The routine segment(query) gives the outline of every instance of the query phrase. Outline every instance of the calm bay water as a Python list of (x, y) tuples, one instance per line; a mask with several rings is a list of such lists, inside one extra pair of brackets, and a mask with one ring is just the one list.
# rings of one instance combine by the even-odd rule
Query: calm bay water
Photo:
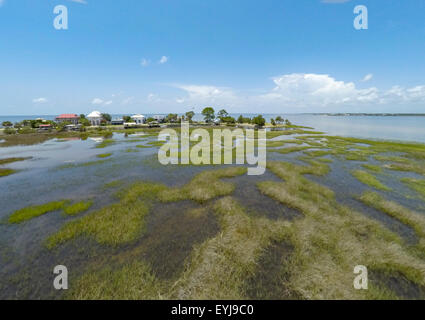
[[(409, 141), (425, 142), (425, 117), (421, 116), (333, 116), (305, 114), (280, 114), (284, 118), (290, 120), (293, 124), (308, 126), (332, 135), (337, 135), (364, 138), (383, 139)], [(33, 119), (40, 118), (52, 120), (56, 117), (53, 115), (44, 115), (36, 116), (0, 116), (0, 124), (4, 121), (18, 122), (27, 119)], [(266, 114), (264, 116), (267, 121), (279, 115), (279, 114)], [(202, 120), (202, 114), (196, 114), (193, 120)], [(113, 118), (121, 117), (123, 115), (113, 114)], [(249, 117), (255, 116), (252, 114), (244, 114), (244, 116)], [(240, 114), (231, 114), (236, 119)], [(146, 114), (147, 118), (152, 115)]]

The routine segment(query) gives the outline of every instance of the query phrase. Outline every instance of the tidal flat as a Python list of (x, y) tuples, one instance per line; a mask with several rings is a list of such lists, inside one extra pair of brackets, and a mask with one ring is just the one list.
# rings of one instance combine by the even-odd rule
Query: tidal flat
[[(267, 170), (262, 176), (247, 176), (248, 165), (161, 165), (158, 161), (158, 149), (164, 144), (157, 139), (158, 129), (85, 135), (30, 137), (25, 144), (25, 136), (9, 138), (0, 148), (0, 168), (14, 172), (0, 177), (0, 299), (425, 299), (425, 144), (333, 136), (313, 129), (294, 127), (267, 130)], [(69, 291), (58, 291), (53, 288), (53, 268), (57, 265), (67, 266), (69, 274)], [(355, 290), (353, 268), (362, 264), (368, 268), (369, 290)]]

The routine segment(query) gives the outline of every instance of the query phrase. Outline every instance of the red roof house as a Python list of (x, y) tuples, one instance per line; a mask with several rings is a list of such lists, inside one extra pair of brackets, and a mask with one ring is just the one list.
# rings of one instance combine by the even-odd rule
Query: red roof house
[(59, 123), (67, 122), (77, 125), (80, 118), (77, 114), (62, 114), (55, 118), (55, 120)]

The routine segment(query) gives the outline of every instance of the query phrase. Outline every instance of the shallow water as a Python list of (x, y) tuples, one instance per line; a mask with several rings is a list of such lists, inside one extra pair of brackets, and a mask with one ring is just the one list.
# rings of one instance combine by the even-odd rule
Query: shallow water
[[(156, 204), (147, 219), (147, 233), (135, 242), (112, 249), (84, 237), (63, 245), (51, 252), (44, 247), (45, 238), (59, 230), (64, 223), (80, 217), (66, 217), (58, 212), (52, 212), (18, 225), (0, 224), (0, 298), (61, 298), (62, 294), (51, 289), (53, 265), (64, 264), (75, 270), (71, 277), (76, 278), (89, 266), (105, 264), (127, 256), (138, 257), (150, 263), (157, 277), (167, 280), (173, 279), (183, 270), (184, 264), (194, 246), (217, 234), (219, 227), (214, 214), (208, 210), (204, 215), (191, 217), (186, 215), (187, 210), (203, 206), (188, 200), (167, 204)], [(78, 201), (92, 199), (95, 203), (88, 213), (116, 201), (114, 195), (117, 190), (135, 181), (149, 181), (158, 182), (171, 186), (181, 186), (190, 181), (194, 175), (207, 169), (215, 169), (220, 166), (161, 166), (157, 160), (157, 147), (143, 148), (135, 147), (156, 139), (139, 135), (126, 137), (122, 134), (114, 134), (115, 143), (103, 148), (95, 148), (101, 141), (93, 139), (50, 140), (38, 145), (0, 148), (0, 158), (15, 157), (33, 157), (27, 160), (6, 165), (20, 172), (0, 179), (0, 220), (4, 221), (13, 211), (27, 206), (63, 199)], [(353, 178), (349, 171), (360, 168), (363, 162), (336, 160), (330, 164), (331, 171), (326, 177), (308, 177), (334, 190), (338, 201), (379, 221), (412, 244), (417, 240), (411, 229), (382, 213), (365, 206), (354, 198), (368, 188)], [(284, 206), (272, 199), (261, 194), (255, 185), (262, 181), (281, 181), (267, 170), (263, 176), (240, 176), (224, 180), (235, 183), (236, 187), (233, 196), (248, 209), (248, 213), (272, 219), (292, 220), (302, 217), (300, 213)], [(423, 212), (423, 200), (405, 197), (412, 192), (399, 182), (400, 176), (417, 175), (390, 171), (379, 178), (396, 191), (384, 195), (410, 208)], [(267, 153), (268, 160), (285, 160), (304, 165), (297, 158), (302, 152), (289, 154)], [(270, 257), (264, 256), (264, 264), (275, 262), (274, 256), (282, 255), (277, 248), (277, 253)], [(99, 159), (97, 154), (112, 153), (109, 158)], [(105, 185), (115, 181), (121, 181), (119, 185), (110, 188)], [(294, 136), (282, 136), (274, 139), (290, 140)]]

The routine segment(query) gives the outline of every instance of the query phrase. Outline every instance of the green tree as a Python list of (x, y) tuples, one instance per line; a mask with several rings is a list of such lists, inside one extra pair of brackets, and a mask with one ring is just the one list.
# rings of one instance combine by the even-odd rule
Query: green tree
[(175, 123), (178, 122), (178, 116), (177, 114), (173, 114), (171, 113), (167, 115), (165, 119), (165, 122), (171, 123)]
[(106, 113), (102, 113), (102, 119), (106, 122), (110, 122), (111, 120), (112, 119), (110, 114)]
[(81, 118), (80, 116), (79, 123), (86, 127), (91, 126), (91, 124), (89, 120), (84, 117), (85, 118)]
[(276, 123), (274, 119), (272, 117), (271, 119), (271, 123), (274, 127), (276, 124)]
[(265, 124), (265, 120), (262, 115), (258, 115), (258, 116), (253, 118), (252, 121), (252, 123), (260, 127), (264, 126)]
[(217, 117), (221, 120), (223, 121), (223, 117), (224, 118), (228, 117), (228, 114), (226, 110), (223, 109), (221, 110), (217, 113)]
[(192, 121), (193, 116), (194, 118), (195, 113), (192, 111), (187, 112), (185, 114), (186, 120), (190, 122), (191, 123)]
[(5, 127), (12, 127), (13, 125), (13, 123), (9, 121), (4, 121), (3, 123), (2, 121), (2, 126)]
[(278, 116), (275, 118), (275, 122), (279, 124), (283, 123), (284, 119), (280, 116)]
[(131, 117), (132, 116), (123, 116), (123, 121), (127, 123), (133, 122), (133, 121)]
[(204, 117), (205, 122), (210, 123), (208, 122), (212, 122), (215, 118), (215, 112), (213, 108), (211, 107), (207, 107), (203, 109), (202, 114)]

